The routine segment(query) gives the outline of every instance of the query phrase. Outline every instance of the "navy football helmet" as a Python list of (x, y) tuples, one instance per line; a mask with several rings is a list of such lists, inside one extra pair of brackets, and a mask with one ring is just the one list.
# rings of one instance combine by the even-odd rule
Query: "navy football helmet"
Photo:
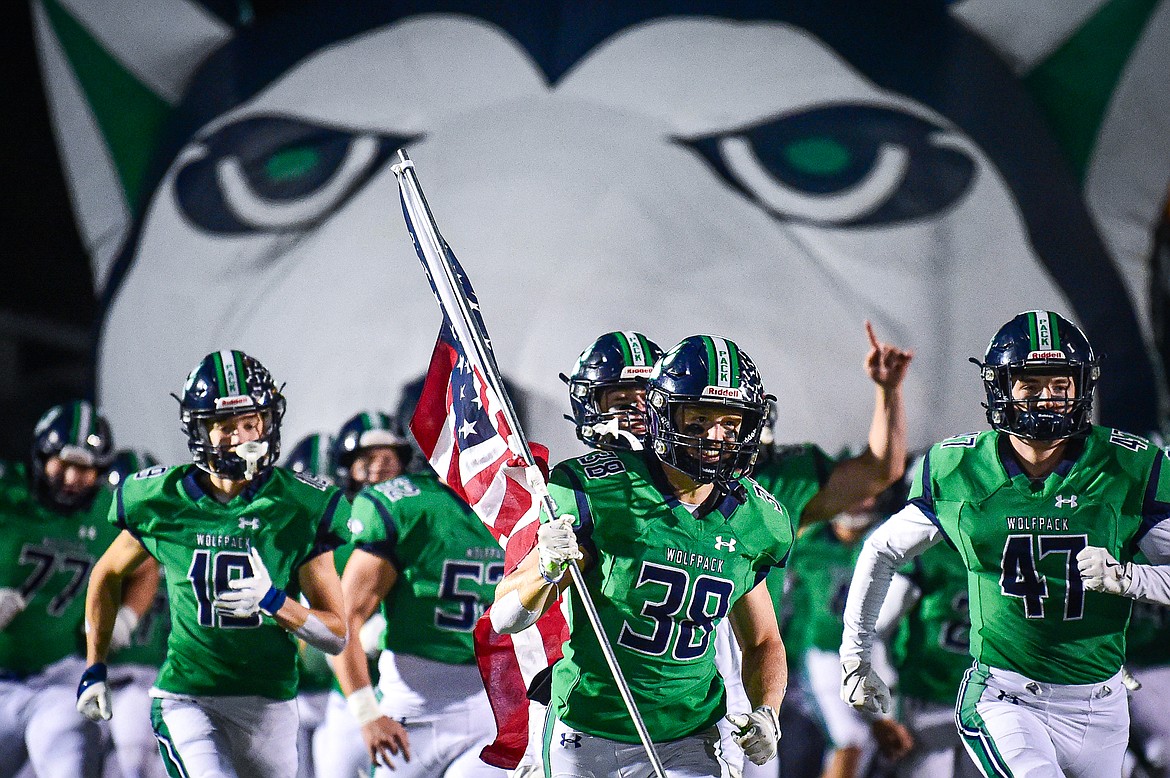
[(283, 463), (284, 467), (298, 474), (304, 474), (314, 476), (332, 483), (333, 477), (333, 472), (331, 460), (331, 449), (334, 443), (329, 436), (315, 433), (302, 438), (291, 450)]
[[(731, 340), (705, 335), (687, 337), (668, 352), (657, 362), (649, 379), (647, 391), (648, 443), (658, 458), (702, 483), (714, 483), (726, 486), (733, 480), (751, 472), (759, 451), (761, 434), (767, 415), (767, 402), (771, 397), (765, 394), (759, 374), (751, 359)], [(697, 404), (716, 405), (742, 413), (743, 418), (739, 433), (735, 438), (715, 441), (679, 430), (679, 412), (682, 406)]]
[(568, 385), (572, 415), (564, 418), (574, 422), (578, 439), (591, 448), (641, 450), (646, 427), (646, 414), (636, 407), (627, 405), (603, 411), (600, 405), (601, 396), (606, 390), (616, 388), (644, 388), (655, 363), (662, 355), (662, 348), (641, 333), (629, 331), (615, 331), (600, 336), (581, 353), (570, 376), (561, 374), (560, 378)]
[[(206, 472), (230, 480), (250, 479), (271, 469), (280, 456), (280, 428), (285, 409), (285, 399), (268, 370), (256, 359), (238, 350), (224, 350), (207, 354), (189, 375), (181, 397), (175, 396), (180, 404), (180, 417), (195, 464)], [(263, 420), (261, 436), (247, 452), (254, 455), (245, 459), (236, 447), (217, 447), (212, 445), (209, 438), (210, 424), (216, 420), (257, 412)]]
[[(1088, 340), (1081, 330), (1060, 315), (1050, 311), (1038, 310), (1021, 313), (1000, 328), (991, 341), (982, 362), (974, 358), (970, 360), (980, 366), (987, 399), (985, 406), (991, 428), (1026, 439), (1039, 440), (1054, 440), (1087, 434), (1091, 426), (1093, 393), (1100, 374), (1099, 362)], [(1076, 397), (1064, 400), (1048, 398), (1042, 408), (1040, 398), (1014, 400), (1012, 394), (1012, 384), (1023, 374), (1042, 375), (1070, 375), (1073, 381)]]
[(148, 453), (129, 449), (124, 449), (116, 452), (107, 472), (107, 480), (110, 488), (115, 489), (133, 474), (158, 465), (158, 460)]
[(68, 463), (97, 469), (100, 473), (109, 466), (113, 453), (113, 437), (108, 423), (88, 401), (74, 401), (52, 407), (44, 413), (35, 426), (31, 456), (33, 491), (37, 498), (47, 506), (64, 511), (71, 511), (88, 506), (96, 493), (99, 483), (82, 492), (68, 490), (58, 479), (50, 478), (46, 470), (47, 460), (56, 457)]
[(344, 423), (333, 442), (332, 453), (333, 480), (350, 496), (355, 495), (365, 485), (353, 477), (352, 468), (355, 460), (362, 450), (378, 446), (392, 446), (398, 456), (403, 472), (408, 469), (414, 450), (409, 438), (402, 431), (396, 418), (380, 411), (367, 411), (356, 414)]

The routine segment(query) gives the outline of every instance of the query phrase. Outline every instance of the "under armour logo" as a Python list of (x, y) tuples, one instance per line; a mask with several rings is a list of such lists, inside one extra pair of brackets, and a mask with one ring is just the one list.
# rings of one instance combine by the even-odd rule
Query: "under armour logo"
[(736, 538), (732, 538), (726, 541), (724, 541), (721, 535), (716, 537), (714, 546), (717, 551), (725, 549), (730, 552), (735, 553)]
[(257, 518), (247, 519), (249, 518), (239, 518), (239, 529), (245, 529), (249, 528), (253, 530), (258, 530), (260, 526), (260, 520)]
[(92, 540), (96, 539), (97, 532), (97, 528), (93, 526), (80, 526), (78, 530), (78, 538), (84, 540)]
[(1069, 497), (1055, 496), (1055, 507), (1060, 508), (1066, 506), (1066, 505), (1072, 508), (1077, 508), (1077, 495), (1074, 494)]
[(560, 743), (562, 747), (566, 747), (581, 748), (581, 735), (578, 733), (572, 733), (571, 735), (567, 733), (562, 733), (560, 737)]
[(997, 697), (1000, 701), (1006, 701), (1016, 705), (1020, 704), (1019, 702), (1018, 695), (1001, 690), (1000, 690)]

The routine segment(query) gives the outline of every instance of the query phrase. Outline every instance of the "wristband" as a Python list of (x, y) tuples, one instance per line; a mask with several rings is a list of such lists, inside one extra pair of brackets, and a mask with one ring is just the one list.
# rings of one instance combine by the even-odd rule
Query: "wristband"
[(347, 698), (347, 707), (360, 726), (364, 726), (376, 720), (384, 715), (381, 711), (375, 694), (371, 686), (366, 686), (351, 693)]
[(550, 577), (542, 567), (540, 570), (540, 575), (545, 582), (555, 585), (561, 581), (567, 568), (562, 568), (560, 573), (555, 577)]
[(268, 591), (258, 604), (259, 609), (267, 615), (272, 616), (282, 607), (287, 598), (287, 594), (284, 591), (271, 586)]
[(98, 662), (91, 665), (86, 668), (83, 673), (80, 681), (77, 693), (78, 697), (88, 688), (98, 683), (103, 683), (107, 681), (107, 668), (106, 664)]

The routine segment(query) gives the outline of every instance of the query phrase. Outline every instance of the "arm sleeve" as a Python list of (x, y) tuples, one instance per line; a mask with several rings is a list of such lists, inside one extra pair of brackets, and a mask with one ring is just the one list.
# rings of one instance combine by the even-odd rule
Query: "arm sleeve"
[(877, 634), (881, 640), (888, 641), (893, 635), (901, 621), (910, 611), (921, 597), (921, 591), (916, 584), (903, 574), (899, 573), (893, 576), (888, 590), (880, 609), (875, 626)]
[(893, 575), (904, 560), (917, 555), (942, 540), (941, 532), (916, 504), (911, 503), (889, 519), (869, 536), (859, 556), (850, 587), (844, 615), (844, 630), (840, 653), (842, 660), (857, 659), (865, 663), (869, 663), (879, 614)]

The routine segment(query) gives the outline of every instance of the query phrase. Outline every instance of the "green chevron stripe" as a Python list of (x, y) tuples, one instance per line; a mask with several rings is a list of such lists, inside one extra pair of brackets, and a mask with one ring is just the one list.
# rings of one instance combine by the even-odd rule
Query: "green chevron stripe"
[(124, 67), (56, 0), (42, 0), (49, 21), (98, 125), (113, 162), (126, 199), (132, 211), (137, 208), (143, 194), (141, 190), (152, 151), (163, 124), (170, 111), (168, 104)]
[(1098, 132), (1108, 110), (1112, 94), (1159, 0), (1110, 0), (1058, 49), (1022, 80), (1048, 118), (1050, 127), (1072, 163), (1079, 178), (1083, 181), (1097, 141)]

